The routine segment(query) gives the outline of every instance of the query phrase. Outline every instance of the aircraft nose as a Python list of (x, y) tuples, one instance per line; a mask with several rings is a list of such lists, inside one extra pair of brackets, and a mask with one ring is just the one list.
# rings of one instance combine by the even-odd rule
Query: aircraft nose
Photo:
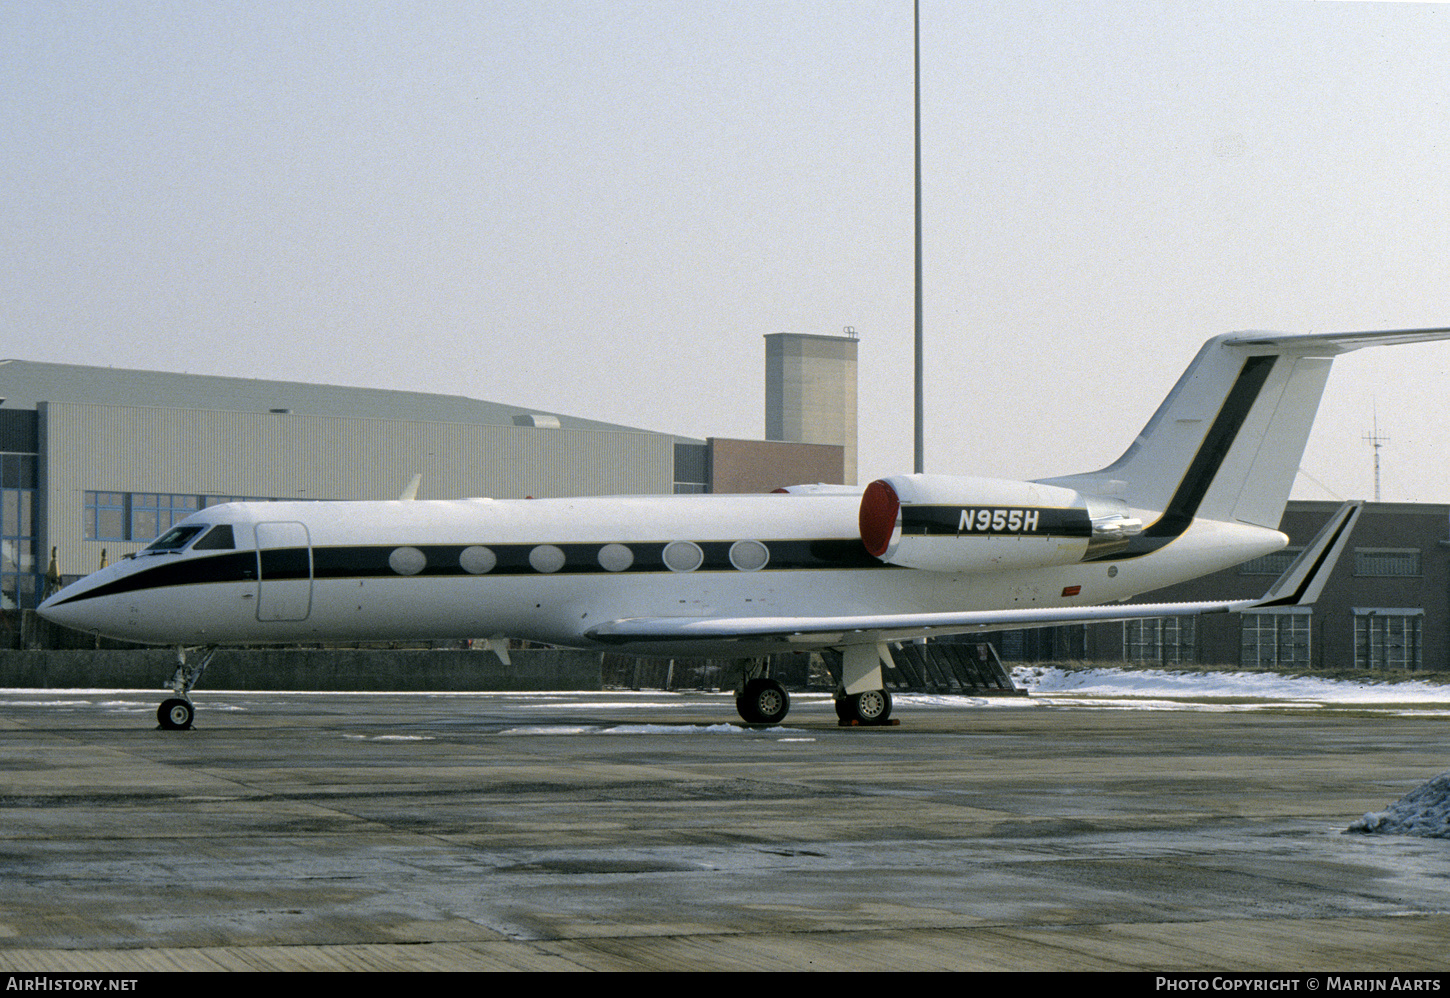
[(77, 630), (90, 631), (95, 629), (94, 622), (89, 619), (90, 615), (84, 601), (76, 602), (71, 599), (74, 594), (71, 587), (67, 587), (42, 601), (37, 608), (37, 613), (47, 621)]

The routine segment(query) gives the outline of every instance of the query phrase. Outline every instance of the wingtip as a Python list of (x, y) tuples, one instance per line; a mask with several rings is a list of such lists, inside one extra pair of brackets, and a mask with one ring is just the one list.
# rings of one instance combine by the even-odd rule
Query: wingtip
[(1334, 513), (1307, 547), (1295, 559), (1259, 601), (1246, 608), (1250, 610), (1261, 608), (1303, 606), (1312, 605), (1317, 599), (1349, 541), (1364, 505), (1364, 501), (1351, 501), (1345, 503)]

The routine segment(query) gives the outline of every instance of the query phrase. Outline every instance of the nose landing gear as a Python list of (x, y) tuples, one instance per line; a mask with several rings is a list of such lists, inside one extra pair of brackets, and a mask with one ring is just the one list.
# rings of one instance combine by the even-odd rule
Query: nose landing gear
[(187, 661), (187, 651), (185, 647), (178, 646), (176, 652), (178, 665), (170, 683), (174, 696), (163, 701), (157, 712), (158, 726), (164, 730), (190, 730), (193, 725), (195, 709), (189, 698), (189, 693), (206, 669), (216, 652), (214, 647), (206, 647), (199, 663), (189, 665)]

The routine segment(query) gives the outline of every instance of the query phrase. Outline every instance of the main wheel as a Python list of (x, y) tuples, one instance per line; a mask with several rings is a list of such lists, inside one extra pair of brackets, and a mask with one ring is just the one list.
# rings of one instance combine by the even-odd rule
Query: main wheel
[(737, 709), (743, 719), (749, 723), (762, 723), (771, 724), (783, 721), (789, 710), (789, 696), (783, 686), (775, 680), (766, 678), (757, 678), (747, 682), (743, 693), (737, 697)]
[(884, 725), (889, 718), (892, 707), (891, 695), (885, 690), (870, 690), (857, 694), (844, 696), (835, 701), (838, 717), (845, 725), (855, 722), (865, 725)]
[(168, 698), (158, 707), (157, 718), (161, 728), (168, 730), (186, 730), (191, 728), (194, 716), (194, 707), (188, 700), (180, 698)]

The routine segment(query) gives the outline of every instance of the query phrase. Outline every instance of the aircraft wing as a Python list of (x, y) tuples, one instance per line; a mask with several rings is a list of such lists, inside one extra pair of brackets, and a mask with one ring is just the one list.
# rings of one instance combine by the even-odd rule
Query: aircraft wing
[(1173, 603), (1113, 604), (1094, 606), (888, 614), (776, 617), (657, 617), (625, 618), (597, 625), (586, 633), (591, 639), (604, 643), (779, 640), (810, 647), (889, 642), (944, 635), (1084, 623), (1099, 623), (1168, 616), (1189, 616), (1313, 604), (1347, 543), (1363, 505), (1349, 502), (1337, 510), (1315, 538), (1260, 599)]
[(923, 637), (1079, 623), (1107, 622), (1152, 617), (1192, 615), (1233, 611), (1258, 601), (1245, 601), (1145, 604), (1116, 604), (1101, 606), (925, 613), (783, 617), (674, 617), (626, 618), (601, 624), (588, 631), (588, 637), (606, 644), (659, 641), (780, 639), (811, 646), (899, 641)]

